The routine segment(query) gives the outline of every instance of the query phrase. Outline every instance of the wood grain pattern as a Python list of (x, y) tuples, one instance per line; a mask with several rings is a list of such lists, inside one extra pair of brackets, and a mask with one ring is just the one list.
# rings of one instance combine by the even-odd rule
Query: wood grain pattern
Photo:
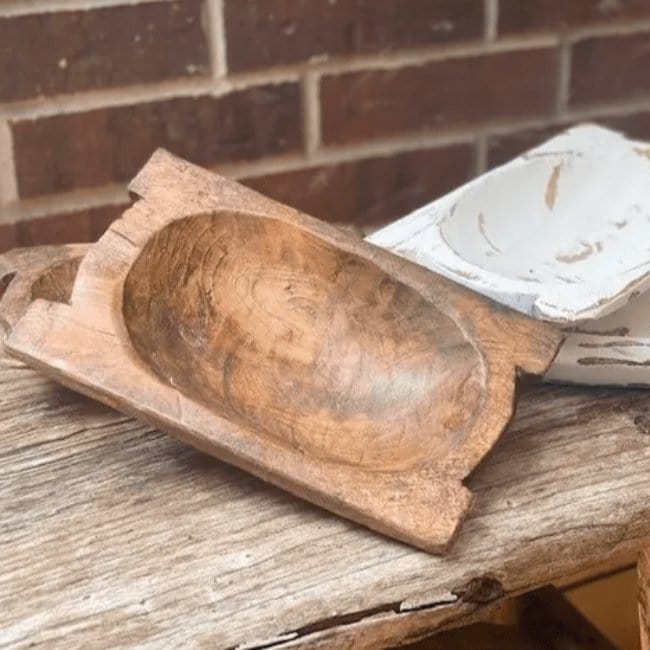
[[(598, 572), (603, 563), (628, 563), (650, 540), (650, 400), (646, 391), (532, 387), (520, 397), (516, 418), (467, 483), (478, 499), (449, 554), (439, 558), (387, 539), (330, 514), (97, 403), (70, 392), (10, 358), (0, 360), (0, 646), (19, 649), (34, 643), (48, 648), (185, 647), (236, 648), (352, 648), (361, 650), (394, 647), (446, 626), (464, 624), (498, 601), (485, 602), (501, 593), (507, 597), (568, 576)], [(478, 583), (492, 586), (476, 599)]]
[(641, 639), (641, 650), (650, 650), (650, 550), (644, 549), (640, 555), (637, 566), (638, 573), (639, 595), (639, 623)]
[(130, 185), (140, 199), (88, 252), (78, 271), (70, 305), (36, 300), (6, 342), (9, 351), (69, 386), (165, 430), (204, 451), (366, 526), (434, 553), (446, 551), (473, 499), (461, 482), (488, 452), (512, 415), (516, 369), (539, 373), (548, 367), (562, 339), (558, 330), (501, 307), (420, 267), (160, 150)]

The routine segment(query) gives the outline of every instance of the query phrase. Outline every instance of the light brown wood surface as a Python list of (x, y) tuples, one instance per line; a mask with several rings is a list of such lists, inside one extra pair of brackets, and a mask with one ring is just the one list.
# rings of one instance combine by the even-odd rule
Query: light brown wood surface
[(639, 624), (642, 650), (650, 650), (650, 550), (646, 549), (639, 556), (637, 568), (638, 572), (639, 594)]
[(88, 248), (88, 244), (71, 244), (63, 246), (45, 246), (15, 249), (0, 256), (0, 353), (3, 349), (5, 337), (24, 313), (31, 301), (39, 298), (61, 302), (68, 302), (78, 267)]
[(384, 648), (411, 641), (443, 625), (460, 625), (490, 606), (490, 599), (521, 592), (571, 574), (587, 574), (605, 563), (628, 562), (650, 539), (650, 399), (647, 392), (553, 387), (530, 388), (521, 398), (515, 420), (467, 483), (479, 498), (449, 555), (439, 558), (390, 540), (308, 504), (241, 471), (213, 459), (172, 438), (58, 386), (12, 359), (2, 358), (0, 368), (0, 647), (27, 648), (32, 641), (48, 648), (182, 647), (229, 648)]
[(557, 329), (491, 302), (423, 268), (264, 197), (240, 185), (159, 150), (129, 187), (141, 199), (91, 248), (80, 265), (69, 304), (39, 300), (32, 305), (5, 342), (8, 351), (67, 385), (169, 432), (196, 447), (343, 516), (434, 553), (446, 552), (473, 497), (461, 482), (492, 446), (512, 416), (517, 369), (539, 374), (548, 368), (563, 338)]

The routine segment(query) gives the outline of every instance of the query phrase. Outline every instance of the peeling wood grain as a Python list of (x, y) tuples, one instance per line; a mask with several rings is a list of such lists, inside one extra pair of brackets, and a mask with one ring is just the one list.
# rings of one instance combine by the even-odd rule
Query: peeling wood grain
[(586, 259), (593, 254), (602, 251), (602, 245), (599, 241), (593, 244), (583, 241), (579, 241), (580, 249), (573, 253), (556, 256), (556, 260), (565, 264), (572, 264)]
[(498, 254), (501, 254), (502, 252), (490, 239), (487, 234), (486, 229), (485, 218), (482, 212), (478, 216), (478, 222), (479, 230), (486, 242), (493, 251)]
[(601, 342), (594, 342), (590, 341), (586, 342), (583, 341), (578, 343), (578, 347), (587, 349), (616, 348), (626, 348), (630, 347), (634, 348), (639, 347), (650, 347), (650, 341), (645, 340), (637, 341), (632, 340), (616, 341), (605, 341)]
[(613, 357), (599, 357), (593, 356), (591, 357), (582, 357), (577, 360), (578, 365), (591, 366), (621, 366), (642, 367), (646, 367), (650, 366), (650, 360), (639, 361), (631, 359), (624, 359)]
[(554, 166), (546, 188), (545, 197), (545, 203), (549, 210), (553, 210), (557, 199), (558, 185), (563, 163), (559, 163)]
[[(564, 329), (563, 331), (586, 334), (591, 334), (603, 337), (627, 337), (630, 333), (630, 328), (624, 326), (616, 327), (609, 329), (603, 326), (605, 324), (601, 322), (589, 323), (589, 329), (587, 329), (583, 326), (577, 326)], [(579, 342), (579, 347), (585, 346), (585, 342)], [(601, 342), (595, 345), (601, 346)]]

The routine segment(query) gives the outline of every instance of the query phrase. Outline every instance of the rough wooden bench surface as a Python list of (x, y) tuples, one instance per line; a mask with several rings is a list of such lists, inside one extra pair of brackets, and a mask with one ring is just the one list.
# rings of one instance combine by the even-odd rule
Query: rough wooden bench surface
[(462, 624), (503, 595), (518, 593), (572, 574), (592, 571), (603, 563), (630, 560), (650, 537), (650, 392), (536, 386), (523, 394), (514, 423), (468, 481), (479, 500), (447, 557), (435, 557), (390, 540), (305, 503), (114, 412), (55, 385), (15, 361), (4, 358), (0, 362), (0, 647), (103, 647), (138, 644), (150, 647), (275, 648), (381, 648), (405, 643), (444, 625)]

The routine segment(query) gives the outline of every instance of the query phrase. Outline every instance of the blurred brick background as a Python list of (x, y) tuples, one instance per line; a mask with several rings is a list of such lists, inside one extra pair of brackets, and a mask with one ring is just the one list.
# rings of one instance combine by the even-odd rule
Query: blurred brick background
[(635, 137), (650, 139), (650, 0), (1, 0), (0, 5), (0, 251), (18, 245), (95, 239), (129, 202), (124, 185), (158, 146), (237, 178), (261, 191), (325, 219), (371, 228), (402, 215), (572, 123), (587, 120), (608, 124)]

